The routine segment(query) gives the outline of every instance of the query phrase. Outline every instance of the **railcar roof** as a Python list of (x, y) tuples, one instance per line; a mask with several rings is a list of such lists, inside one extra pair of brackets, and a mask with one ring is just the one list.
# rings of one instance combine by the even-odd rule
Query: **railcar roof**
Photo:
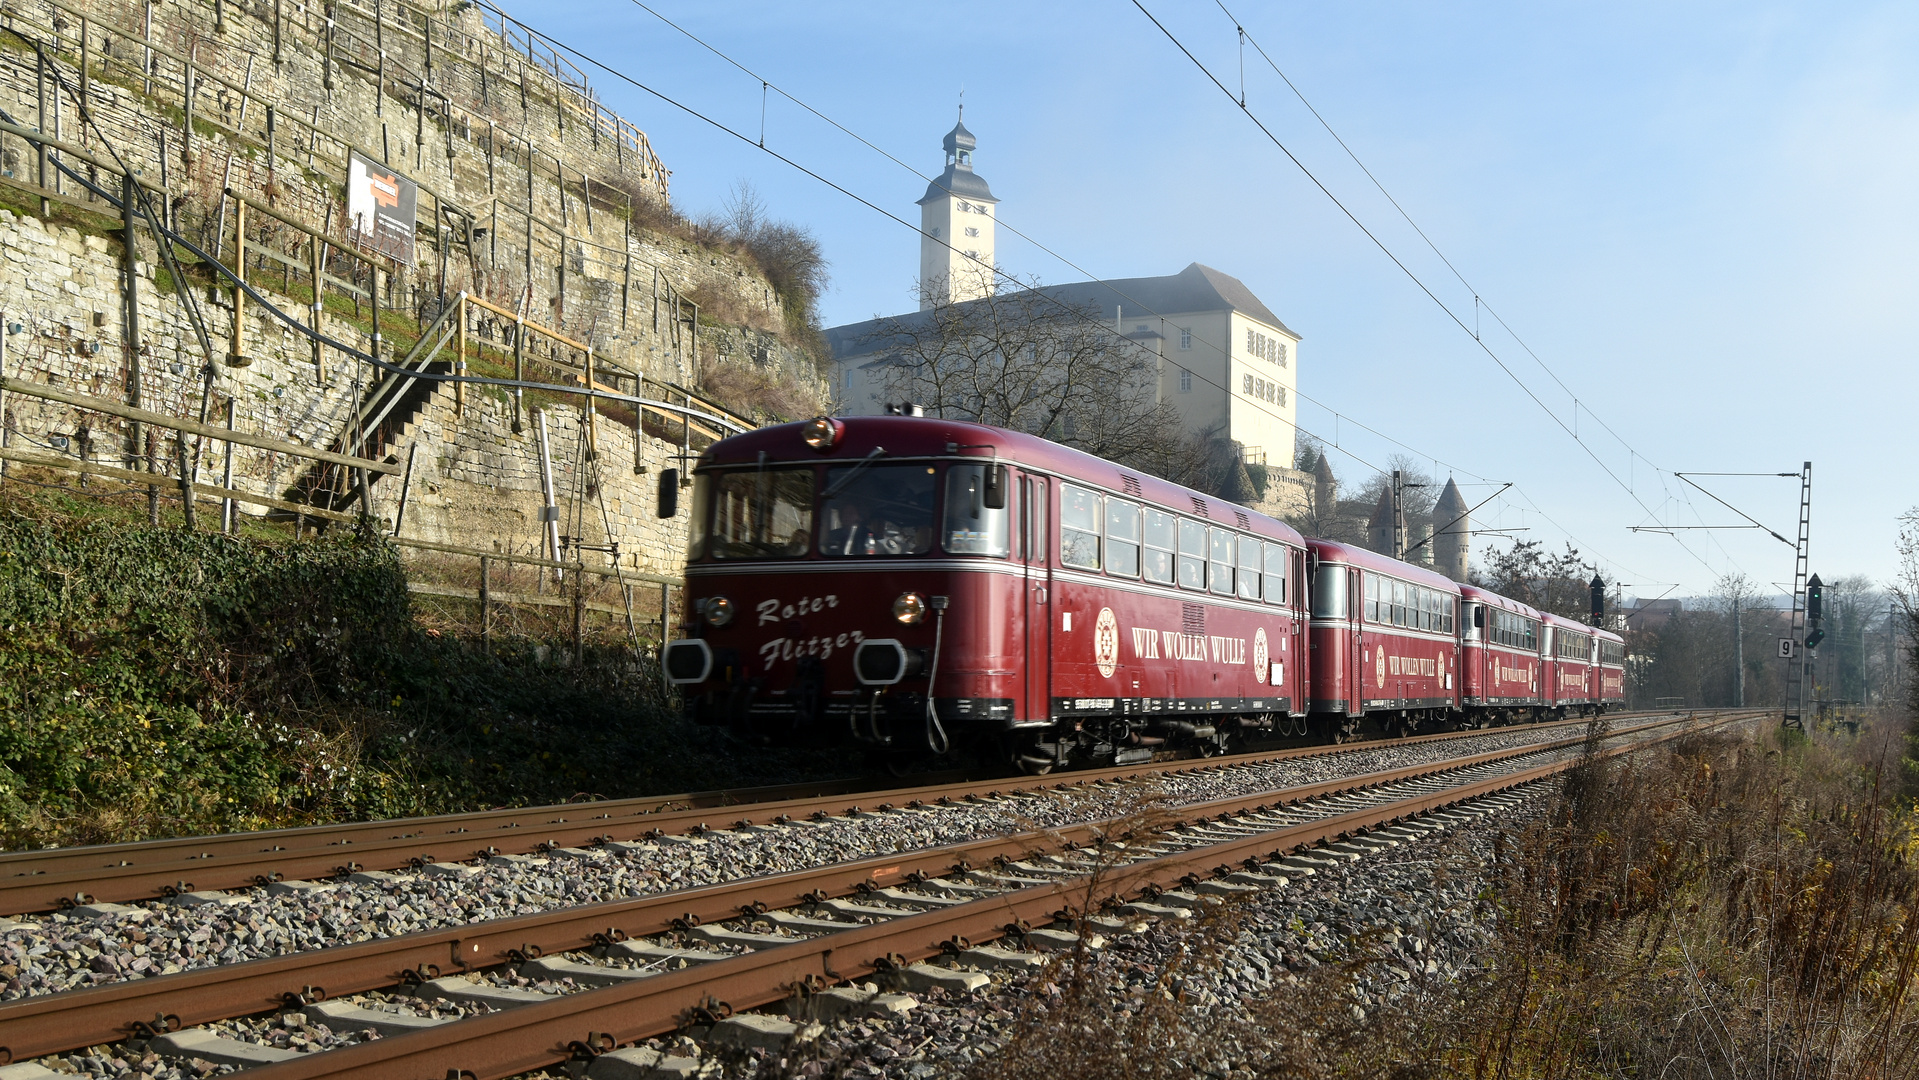
[(1548, 612), (1543, 612), (1541, 617), (1545, 623), (1561, 628), (1570, 629), (1589, 634), (1597, 632), (1595, 628), (1589, 624)]
[(952, 457), (949, 446), (958, 445), (957, 456), (1006, 461), (1121, 492), (1132, 490), (1126, 478), (1136, 480), (1139, 498), (1190, 517), (1200, 517), (1226, 527), (1237, 527), (1304, 547), (1305, 538), (1291, 526), (1244, 507), (1033, 435), (971, 422), (933, 417), (858, 416), (838, 418), (845, 427), (837, 446), (823, 454), (812, 450), (802, 441), (802, 422), (758, 428), (714, 443), (700, 455), (699, 467), (755, 464), (762, 450), (770, 463), (856, 463), (876, 448), (885, 448), (889, 457)]
[(1545, 614), (1530, 606), (1489, 590), (1469, 585), (1461, 585), (1461, 592), (1464, 599), (1485, 602), (1536, 619), (1543, 619)]
[(1394, 559), (1389, 556), (1350, 544), (1315, 538), (1307, 542), (1317, 552), (1321, 561), (1352, 565), (1394, 575), (1399, 578), (1456, 594), (1462, 588), (1458, 583), (1432, 570)]

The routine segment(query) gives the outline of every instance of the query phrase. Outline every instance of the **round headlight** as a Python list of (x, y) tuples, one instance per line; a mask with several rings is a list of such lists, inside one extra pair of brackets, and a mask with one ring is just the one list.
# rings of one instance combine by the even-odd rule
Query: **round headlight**
[(919, 593), (909, 591), (900, 595), (895, 601), (892, 607), (892, 613), (898, 622), (908, 625), (918, 624), (923, 620), (927, 607), (925, 600)]
[(820, 416), (806, 422), (802, 428), (802, 437), (804, 442), (815, 451), (824, 452), (831, 450), (838, 442), (843, 430), (843, 423), (827, 416)]
[(714, 596), (706, 600), (702, 606), (702, 615), (707, 624), (716, 628), (727, 626), (733, 620), (734, 610), (732, 602), (724, 596)]

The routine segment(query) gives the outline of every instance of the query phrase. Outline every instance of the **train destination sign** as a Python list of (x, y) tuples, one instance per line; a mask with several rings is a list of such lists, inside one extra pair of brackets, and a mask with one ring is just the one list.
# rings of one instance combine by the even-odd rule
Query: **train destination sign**
[(415, 265), (415, 227), (418, 197), (417, 183), (355, 151), (349, 157), (347, 192), (348, 236), (361, 248), (377, 252), (408, 266)]

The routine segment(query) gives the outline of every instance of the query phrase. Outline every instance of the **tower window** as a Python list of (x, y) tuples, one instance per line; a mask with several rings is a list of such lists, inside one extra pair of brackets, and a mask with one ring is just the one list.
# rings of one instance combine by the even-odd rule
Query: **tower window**
[(932, 237), (939, 238), (942, 234), (941, 227), (935, 226), (931, 230)]
[(1179, 381), (1179, 393), (1190, 393), (1192, 389), (1192, 371), (1185, 369), (1181, 369)]
[(979, 229), (975, 227), (967, 227), (965, 230), (965, 235), (969, 237), (975, 237), (979, 236)]
[(1179, 348), (1184, 351), (1189, 351), (1192, 347), (1192, 333), (1190, 328), (1181, 328)]
[(968, 250), (965, 254), (970, 259), (978, 260), (978, 252), (975, 250)]
[(1254, 377), (1250, 374), (1244, 374), (1242, 377), (1242, 392), (1248, 395), (1254, 394)]

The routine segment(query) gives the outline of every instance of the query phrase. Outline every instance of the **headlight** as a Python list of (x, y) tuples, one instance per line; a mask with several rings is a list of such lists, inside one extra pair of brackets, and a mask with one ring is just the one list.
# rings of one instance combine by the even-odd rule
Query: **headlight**
[(707, 624), (716, 628), (724, 627), (732, 621), (734, 614), (734, 609), (730, 600), (723, 596), (714, 596), (704, 601), (701, 613)]
[(903, 624), (912, 625), (920, 623), (924, 617), (927, 606), (923, 597), (915, 592), (907, 592), (900, 595), (895, 601), (892, 607), (892, 612), (897, 621)]
[(823, 453), (832, 449), (838, 442), (843, 430), (843, 425), (840, 421), (824, 416), (820, 416), (806, 422), (802, 428), (802, 440), (813, 450)]

